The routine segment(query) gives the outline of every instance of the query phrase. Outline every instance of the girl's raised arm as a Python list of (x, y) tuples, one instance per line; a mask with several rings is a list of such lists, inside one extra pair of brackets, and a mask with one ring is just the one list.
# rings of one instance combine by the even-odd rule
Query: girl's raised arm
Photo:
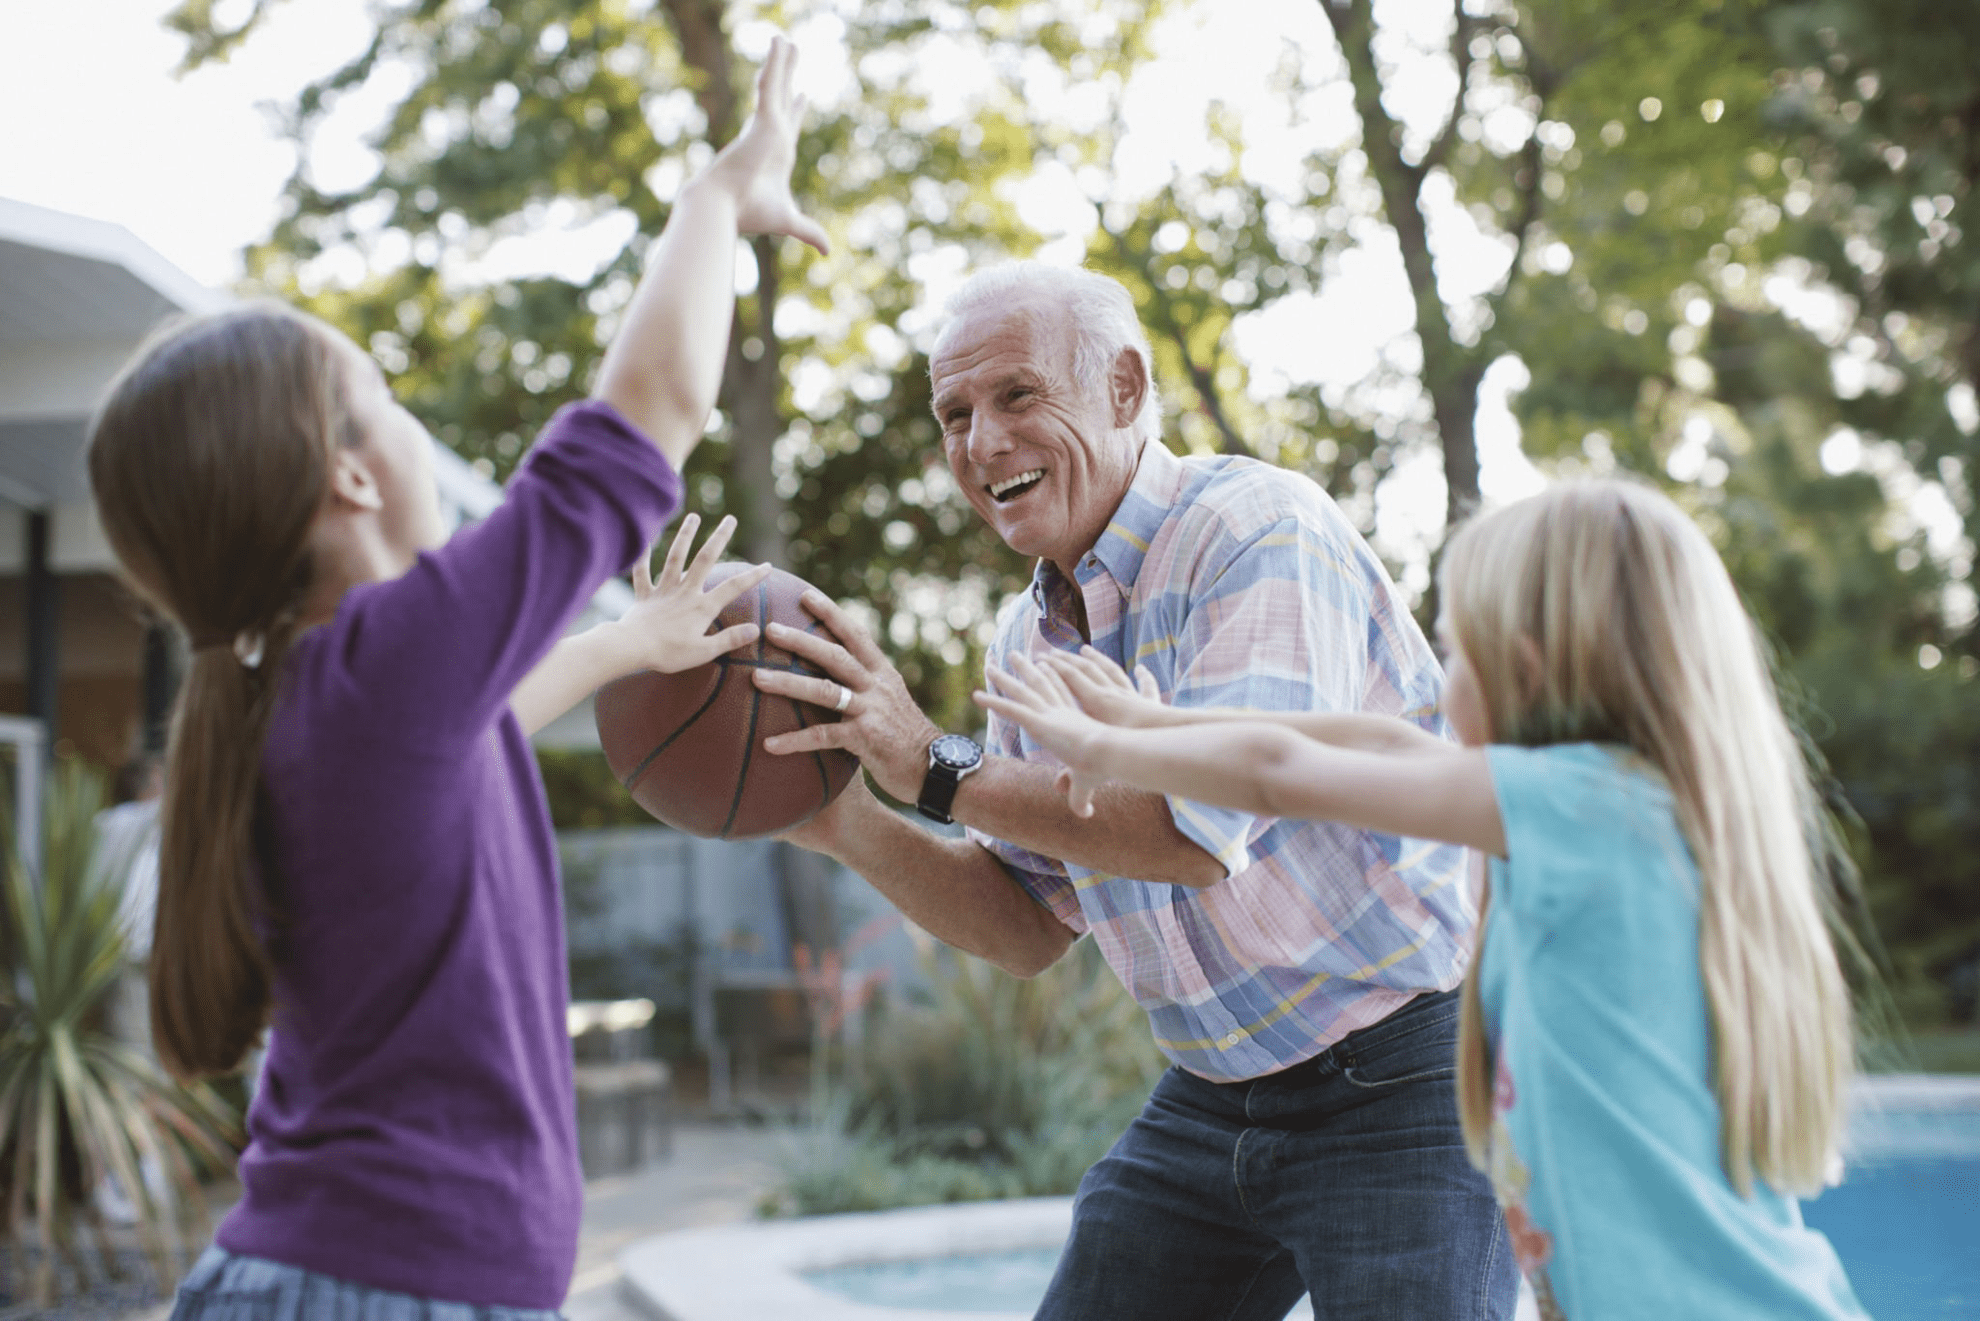
[(595, 393), (653, 440), (678, 472), (699, 440), (717, 395), (727, 351), (734, 298), (735, 245), (739, 232), (794, 236), (824, 253), (828, 245), (823, 229), (799, 210), (788, 186), (805, 99), (792, 91), (796, 54), (788, 40), (778, 36), (758, 74), (756, 110), (739, 135), (680, 192), (651, 261), (602, 364)]
[(1261, 815), (1334, 821), (1387, 834), (1445, 841), (1504, 856), (1504, 830), (1485, 753), (1424, 735), (1426, 742), (1372, 749), (1338, 746), (1308, 737), (1285, 724), (1251, 717), (1129, 729), (1102, 723), (1082, 711), (1070, 688), (1021, 656), (1014, 656), (1015, 674), (989, 671), (999, 693), (978, 692), (976, 702), (1018, 723), (1068, 767), (1061, 781), (1076, 812), (1098, 784), (1111, 779), (1138, 788)]

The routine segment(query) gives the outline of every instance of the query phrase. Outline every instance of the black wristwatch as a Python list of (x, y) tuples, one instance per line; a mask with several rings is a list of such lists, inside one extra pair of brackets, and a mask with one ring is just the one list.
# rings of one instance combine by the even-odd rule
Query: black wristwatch
[(928, 750), (929, 765), (916, 805), (918, 812), (928, 819), (945, 825), (953, 823), (950, 811), (959, 781), (978, 769), (983, 763), (983, 749), (974, 740), (962, 735), (946, 734), (934, 739)]

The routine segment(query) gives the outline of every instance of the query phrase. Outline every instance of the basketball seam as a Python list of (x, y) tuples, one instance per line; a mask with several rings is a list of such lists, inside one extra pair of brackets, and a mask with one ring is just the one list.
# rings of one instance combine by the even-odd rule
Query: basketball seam
[[(756, 735), (762, 692), (752, 683), (750, 689), (750, 713), (741, 766), (738, 771), (736, 787), (729, 813), (720, 833), (723, 838), (728, 837), (738, 815), (755, 749)], [(759, 631), (756, 643), (756, 658), (759, 663), (763, 660), (764, 639), (768, 621), (768, 584), (760, 584), (757, 590), (758, 620)]]
[(622, 781), (623, 787), (630, 793), (636, 783), (651, 767), (656, 760), (704, 714), (713, 706), (729, 676), (728, 667), (719, 667), (717, 682), (700, 707), (678, 726), (657, 746), (648, 753)]

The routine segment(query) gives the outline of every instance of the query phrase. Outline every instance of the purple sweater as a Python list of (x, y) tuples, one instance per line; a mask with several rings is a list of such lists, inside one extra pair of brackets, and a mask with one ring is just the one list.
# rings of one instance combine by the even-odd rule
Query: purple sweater
[(555, 643), (595, 589), (642, 553), (680, 504), (680, 479), (652, 444), (605, 404), (568, 407), (550, 423), (496, 511), (394, 580), (351, 589), (331, 622), (304, 635), (291, 652), (264, 753), (271, 829), (275, 1025), (239, 1171), (244, 1195), (216, 1233), (220, 1247), (384, 1289), (450, 1301), (531, 1308), (560, 1307), (574, 1266), (583, 1190), (577, 1155), (560, 880), (548, 810), (529, 743), (508, 705), (513, 690)]

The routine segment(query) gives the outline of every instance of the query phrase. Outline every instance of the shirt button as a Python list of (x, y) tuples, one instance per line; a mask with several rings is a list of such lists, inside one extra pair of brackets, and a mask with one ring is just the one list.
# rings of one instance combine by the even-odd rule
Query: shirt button
[(1225, 1046), (1235, 1046), (1243, 1039), (1241, 1033), (1235, 1031), (1228, 1034), (1224, 1040)]

